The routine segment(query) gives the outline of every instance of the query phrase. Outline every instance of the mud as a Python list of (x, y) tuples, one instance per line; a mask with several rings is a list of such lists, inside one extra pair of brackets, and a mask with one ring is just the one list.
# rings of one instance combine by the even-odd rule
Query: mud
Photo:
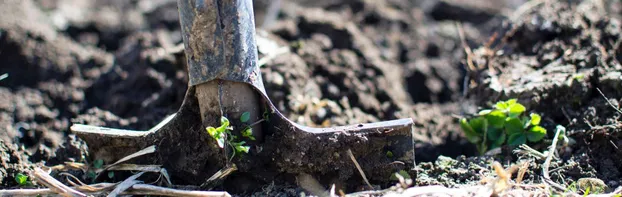
[[(285, 46), (285, 51), (266, 61), (261, 70), (266, 90), (273, 103), (290, 119), (308, 126), (332, 126), (410, 117), (415, 120), (416, 137), (417, 185), (441, 184), (452, 187), (478, 184), (480, 173), (491, 174), (490, 161), (497, 160), (506, 165), (520, 161), (531, 161), (525, 182), (539, 183), (541, 161), (513, 155), (507, 146), (498, 156), (476, 157), (476, 149), (462, 137), (456, 117), (472, 113), (499, 100), (516, 97), (530, 110), (541, 114), (550, 139), (557, 124), (564, 125), (576, 143), (566, 147), (552, 167), (563, 167), (551, 175), (554, 181), (569, 183), (585, 177), (600, 178), (611, 188), (619, 186), (622, 153), (617, 148), (622, 145), (619, 134), (618, 106), (621, 97), (620, 32), (621, 4), (615, 1), (555, 2), (538, 5), (523, 12), (518, 12), (525, 1), (474, 1), (467, 3), (460, 1), (303, 1), (283, 1), (277, 20), (263, 25), (266, 1), (255, 1), (259, 55), (260, 59)], [(16, 188), (15, 173), (26, 173), (35, 165), (51, 166), (67, 161), (88, 162), (87, 144), (69, 132), (69, 126), (76, 123), (139, 130), (147, 130), (181, 106), (188, 83), (184, 53), (177, 46), (182, 43), (176, 1), (118, 1), (28, 0), (0, 2), (0, 62), (0, 74), (8, 73), (9, 77), (0, 81), (0, 114), (0, 152), (1, 156), (0, 183), (3, 188)], [(293, 196), (302, 192), (293, 176), (284, 174), (234, 174), (217, 187), (241, 195), (255, 194)], [(338, 176), (359, 177), (354, 166), (319, 179), (327, 188)], [(475, 52), (467, 59), (455, 22), (463, 27), (466, 42)], [(531, 146), (542, 151), (550, 142), (545, 141)], [(200, 185), (175, 178), (174, 183)], [(178, 157), (170, 162), (192, 162)], [(473, 60), (476, 70), (469, 68), (469, 59)], [(490, 53), (485, 48), (501, 50)], [(609, 102), (600, 94), (597, 88), (608, 98)], [(185, 136), (189, 139), (206, 136)], [(312, 148), (302, 146), (295, 150)]]
[[(478, 73), (480, 77), (474, 79), (474, 85), (470, 89), (470, 94), (482, 105), (486, 105), (490, 98), (502, 99), (517, 98), (528, 107), (548, 118), (544, 122), (550, 132), (558, 124), (563, 125), (569, 130), (569, 136), (575, 139), (577, 144), (571, 146), (569, 151), (564, 153), (563, 160), (570, 163), (582, 163), (580, 169), (591, 172), (583, 176), (600, 178), (612, 188), (619, 186), (620, 164), (620, 152), (617, 147), (619, 143), (619, 118), (618, 107), (620, 83), (619, 71), (621, 67), (619, 60), (620, 22), (617, 14), (611, 14), (603, 10), (610, 5), (619, 6), (619, 3), (609, 2), (604, 5), (588, 1), (584, 2), (544, 4), (524, 14), (512, 25), (508, 40), (502, 48), (503, 53), (485, 60), (484, 56), (475, 55), (475, 59), (490, 68)], [(581, 176), (568, 176), (566, 182), (575, 182)], [(569, 169), (566, 175), (575, 173)], [(549, 136), (555, 133), (549, 132)]]

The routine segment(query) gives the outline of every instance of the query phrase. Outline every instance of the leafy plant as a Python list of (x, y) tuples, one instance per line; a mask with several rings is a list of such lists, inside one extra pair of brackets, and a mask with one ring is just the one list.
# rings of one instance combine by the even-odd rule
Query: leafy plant
[(250, 126), (246, 126), (248, 127), (244, 127), (246, 128), (241, 132), (242, 136), (248, 138), (252, 140), (255, 140), (255, 138), (252, 134), (252, 128)]
[(28, 185), (30, 184), (28, 180), (28, 176), (21, 173), (18, 173), (15, 177), (15, 179), (19, 186), (23, 186)]
[(502, 146), (505, 143), (511, 146), (515, 146), (526, 143), (527, 141), (534, 142), (540, 141), (546, 134), (546, 129), (540, 126), (541, 116), (537, 114), (532, 113), (527, 116), (523, 114), (527, 109), (515, 99), (497, 102), (494, 106), (494, 109), (488, 109), (482, 110), (473, 118), (469, 120), (465, 118), (460, 119), (460, 125), (468, 141), (472, 143), (476, 144), (479, 153), (484, 154), (487, 150)]
[(98, 159), (98, 160), (93, 161), (93, 167), (98, 169), (103, 167), (104, 161), (102, 159)]
[[(206, 128), (209, 135), (217, 141), (217, 145), (221, 148), (225, 148), (226, 143), (232, 148), (233, 152), (232, 159), (236, 153), (248, 153), (250, 149), (250, 146), (245, 146), (246, 141), (235, 141), (239, 138), (230, 132), (234, 129), (230, 126), (230, 122), (224, 115), (221, 119), (221, 125), (216, 128), (210, 126)], [(243, 137), (246, 137), (252, 140), (256, 140), (252, 135), (252, 129), (249, 127), (247, 127), (241, 132)], [(246, 112), (239, 118), (243, 122), (247, 122), (250, 118), (250, 113)]]
[(92, 166), (94, 169), (90, 169), (88, 171), (86, 174), (86, 176), (92, 180), (94, 182), (98, 174), (95, 172), (94, 168), (95, 169), (99, 169), (103, 168), (104, 164), (104, 161), (101, 159), (97, 159), (92, 162)]

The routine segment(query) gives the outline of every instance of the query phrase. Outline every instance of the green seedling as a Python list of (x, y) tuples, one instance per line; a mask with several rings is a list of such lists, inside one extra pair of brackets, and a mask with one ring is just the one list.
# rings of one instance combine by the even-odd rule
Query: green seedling
[(21, 173), (18, 173), (15, 177), (15, 181), (17, 182), (19, 186), (25, 186), (30, 184), (30, 182), (28, 180), (28, 176), (25, 175)]
[(386, 157), (391, 158), (393, 158), (394, 155), (393, 154), (391, 151), (387, 151), (386, 153)]
[(265, 112), (262, 114), (263, 118), (263, 121), (264, 119), (267, 123), (270, 119), (270, 113), (267, 108), (263, 111)]
[(233, 158), (236, 153), (248, 153), (251, 147), (243, 145), (247, 142), (244, 141), (236, 142), (237, 137), (231, 133), (232, 127), (229, 126), (230, 122), (224, 115), (221, 119), (221, 125), (216, 128), (210, 126), (206, 128), (209, 135), (217, 141), (217, 145), (221, 148), (225, 148), (226, 143), (234, 150), (231, 158)]
[(546, 129), (540, 126), (541, 116), (534, 113), (529, 114), (529, 116), (524, 115), (526, 108), (515, 99), (497, 102), (494, 106), (494, 109), (488, 109), (482, 110), (473, 118), (469, 120), (465, 118), (460, 119), (460, 125), (468, 141), (475, 144), (479, 153), (483, 155), (486, 151), (507, 144), (511, 146), (517, 146), (528, 142), (539, 142), (546, 134)]
[(246, 128), (241, 132), (242, 136), (248, 138), (252, 140), (256, 140), (254, 136), (252, 134), (252, 128), (250, 126), (246, 126), (248, 127), (244, 127)]
[[(230, 132), (234, 129), (230, 126), (230, 122), (224, 115), (221, 119), (221, 125), (216, 128), (211, 126), (206, 128), (209, 135), (216, 140), (218, 146), (224, 149), (226, 145), (229, 145), (233, 151), (233, 155), (230, 157), (233, 158), (236, 153), (248, 153), (250, 149), (250, 146), (245, 146), (246, 141), (236, 141), (239, 137), (234, 135)], [(251, 124), (248, 124), (251, 115), (250, 112), (244, 112), (240, 115), (239, 120), (246, 125), (243, 130), (240, 131), (242, 137), (255, 141), (256, 139), (253, 134), (252, 126), (257, 124), (263, 121), (267, 121), (269, 115), (266, 110), (263, 115), (263, 119)]]
[(98, 160), (93, 161), (93, 167), (97, 169), (99, 169), (103, 167), (104, 161), (102, 159), (98, 159)]
[[(92, 167), (95, 169), (99, 169), (103, 168), (104, 164), (104, 161), (101, 159), (97, 159), (99, 160), (94, 160), (92, 163)], [(86, 175), (88, 177), (94, 182), (96, 177), (97, 177), (97, 174), (94, 169), (93, 171), (92, 169), (88, 171)]]

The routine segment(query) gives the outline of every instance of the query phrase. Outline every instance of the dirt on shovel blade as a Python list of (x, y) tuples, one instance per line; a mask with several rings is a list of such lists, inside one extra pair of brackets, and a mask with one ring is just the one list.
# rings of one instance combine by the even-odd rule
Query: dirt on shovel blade
[[(495, 160), (505, 168), (526, 163), (519, 188), (520, 192), (550, 192), (543, 188), (543, 159), (516, 153), (517, 147), (504, 145), (482, 157), (464, 135), (459, 123), (459, 117), (471, 117), (482, 109), (492, 107), (496, 102), (514, 98), (526, 107), (528, 113), (538, 113), (542, 117), (540, 125), (548, 131), (543, 140), (526, 144), (541, 153), (550, 146), (557, 125), (565, 126), (569, 143), (561, 143), (549, 167), (551, 181), (579, 194), (585, 194), (584, 184), (588, 179), (604, 192), (614, 192), (622, 183), (622, 145), (620, 100), (622, 96), (622, 25), (622, 3), (614, 0), (556, 1), (523, 0), (477, 1), (442, 0), (437, 1), (377, 0), (373, 1), (331, 0), (282, 0), (275, 14), (268, 0), (254, 0), (259, 61), (266, 92), (279, 111), (296, 123), (314, 127), (326, 127), (407, 118), (415, 120), (415, 173), (412, 188), (434, 185), (462, 189), (484, 185), (482, 179), (499, 177), (492, 164)], [(22, 188), (47, 188), (34, 180), (34, 168), (76, 162), (94, 166), (87, 144), (70, 132), (69, 127), (74, 123), (146, 131), (180, 108), (188, 87), (188, 76), (180, 29), (177, 0), (102, 1), (88, 0), (0, 0), (0, 174), (0, 191)], [(334, 184), (345, 193), (370, 190), (355, 165), (347, 155), (340, 155), (336, 161), (345, 165), (329, 174), (309, 176), (268, 170), (263, 174), (232, 173), (208, 189), (242, 196), (286, 196), (317, 195), (317, 191), (328, 191)], [(88, 171), (68, 170), (85, 183), (120, 182), (131, 176), (131, 172), (106, 173), (94, 180)], [(195, 183), (181, 178), (188, 175), (170, 173), (171, 181), (179, 189), (197, 190), (213, 174), (202, 174)], [(400, 181), (387, 177), (374, 177), (376, 172), (363, 172), (375, 188), (387, 194)], [(281, 147), (280, 151), (292, 150), (290, 160), (299, 160), (302, 150), (314, 148), (315, 144), (302, 142), (295, 148)], [(207, 161), (192, 160), (191, 154), (166, 161), (187, 165), (206, 165)], [(179, 127), (202, 131), (198, 116)], [(137, 179), (149, 184), (158, 179), (158, 173), (147, 173)], [(238, 168), (260, 168), (268, 164), (248, 162)], [(71, 185), (56, 169), (51, 175), (63, 183)], [(27, 175), (29, 184), (18, 183), (20, 175)], [(464, 43), (471, 50), (465, 50), (459, 31), (464, 33)], [(364, 158), (357, 158), (359, 163), (375, 163)], [(516, 184), (517, 172), (510, 179)], [(195, 151), (205, 147), (187, 147)], [(371, 149), (363, 146), (358, 151)]]

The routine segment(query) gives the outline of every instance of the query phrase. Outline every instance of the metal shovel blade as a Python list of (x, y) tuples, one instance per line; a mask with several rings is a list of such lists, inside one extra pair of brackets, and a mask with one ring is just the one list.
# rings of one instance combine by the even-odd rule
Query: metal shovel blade
[[(178, 0), (182, 32), (188, 64), (189, 86), (183, 103), (177, 113), (170, 116), (149, 131), (134, 131), (75, 124), (70, 129), (88, 143), (90, 154), (107, 161), (113, 161), (148, 146), (157, 145), (158, 150), (156, 154), (137, 162), (163, 164), (176, 178), (190, 182), (194, 180), (208, 177), (224, 165), (218, 150), (205, 130), (204, 119), (220, 120), (218, 116), (206, 117), (202, 107), (214, 105), (215, 100), (222, 104), (229, 99), (236, 100), (235, 91), (246, 91), (258, 96), (258, 103), (251, 103), (253, 108), (267, 109), (270, 118), (263, 122), (261, 139), (250, 143), (254, 148), (239, 161), (240, 171), (261, 174), (256, 176), (269, 180), (279, 173), (292, 173), (326, 174), (334, 172), (341, 178), (354, 177), (354, 166), (347, 156), (348, 149), (357, 157), (363, 169), (371, 180), (385, 181), (396, 171), (402, 169), (410, 170), (414, 167), (413, 120), (409, 118), (372, 123), (325, 128), (314, 128), (301, 125), (289, 120), (279, 112), (266, 94), (257, 62), (257, 57), (252, 0)], [(204, 84), (212, 84), (219, 88), (215, 95), (202, 95), (198, 92)], [(239, 112), (237, 106), (230, 106), (223, 111), (220, 107), (223, 116), (229, 116)], [(247, 87), (247, 89), (233, 90), (236, 87)], [(396, 161), (401, 164), (396, 167)]]

